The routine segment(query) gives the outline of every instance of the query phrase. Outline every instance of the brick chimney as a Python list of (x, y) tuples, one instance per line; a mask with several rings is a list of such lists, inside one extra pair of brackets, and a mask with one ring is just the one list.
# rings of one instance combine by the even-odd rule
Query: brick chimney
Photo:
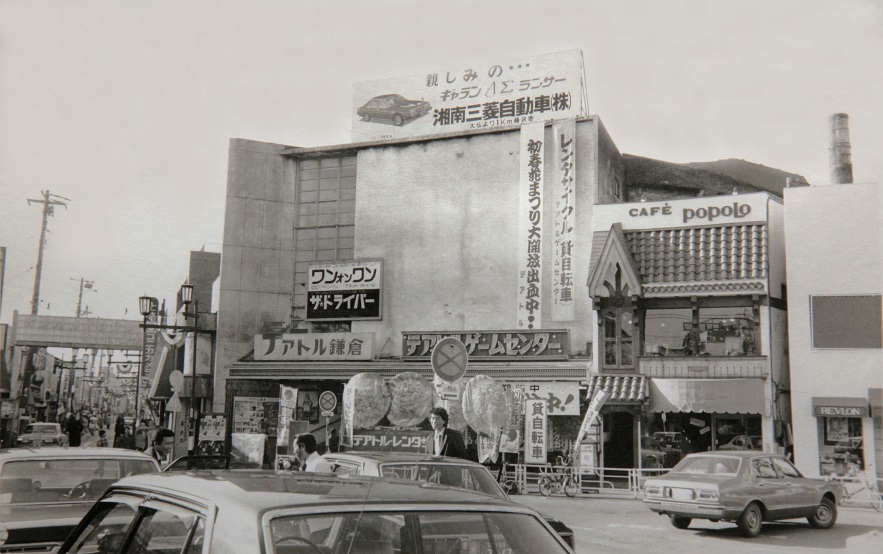
[(848, 114), (844, 113), (839, 113), (829, 116), (831, 130), (830, 141), (830, 184), (836, 184), (853, 183), (853, 178), (851, 155), (851, 147), (849, 135), (849, 129)]

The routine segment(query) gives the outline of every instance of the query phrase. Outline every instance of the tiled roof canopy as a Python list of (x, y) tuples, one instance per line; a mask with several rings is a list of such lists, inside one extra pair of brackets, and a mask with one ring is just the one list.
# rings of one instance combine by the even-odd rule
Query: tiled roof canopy
[(611, 395), (607, 402), (643, 402), (647, 397), (647, 378), (642, 375), (593, 375), (590, 379), (587, 392), (587, 398), (591, 399), (597, 389), (607, 390)]
[(766, 227), (760, 224), (724, 226), (646, 231), (625, 231), (630, 251), (637, 265), (644, 285), (727, 280), (754, 280), (765, 279), (767, 272), (767, 252), (768, 244)]

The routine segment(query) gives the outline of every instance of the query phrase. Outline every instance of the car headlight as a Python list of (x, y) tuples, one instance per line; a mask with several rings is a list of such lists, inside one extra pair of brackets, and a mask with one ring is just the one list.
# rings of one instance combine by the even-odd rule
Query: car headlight
[(700, 500), (717, 501), (719, 500), (719, 493), (715, 490), (698, 490), (698, 497)]
[(9, 536), (8, 530), (0, 524), (0, 545), (4, 545), (7, 540)]

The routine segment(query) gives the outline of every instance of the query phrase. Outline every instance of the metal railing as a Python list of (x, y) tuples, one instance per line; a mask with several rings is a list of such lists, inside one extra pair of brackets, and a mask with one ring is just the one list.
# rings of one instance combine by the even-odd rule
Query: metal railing
[(830, 478), (839, 482), (843, 488), (843, 496), (840, 503), (847, 506), (853, 505), (857, 507), (870, 507), (879, 512), (883, 511), (883, 496), (881, 496), (881, 480), (874, 476), (863, 473), (845, 476), (831, 476)]
[(539, 493), (538, 482), (542, 476), (552, 474), (564, 475), (569, 474), (574, 477), (579, 485), (579, 494), (600, 494), (636, 498), (642, 494), (643, 485), (647, 478), (663, 474), (670, 470), (665, 468), (655, 469), (588, 467), (576, 467), (565, 465), (539, 464), (504, 464), (500, 472), (499, 481), (511, 494), (526, 494)]

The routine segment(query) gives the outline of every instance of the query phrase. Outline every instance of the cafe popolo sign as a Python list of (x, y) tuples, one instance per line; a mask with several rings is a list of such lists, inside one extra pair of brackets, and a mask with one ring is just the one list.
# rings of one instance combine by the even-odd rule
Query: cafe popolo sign
[(516, 126), (532, 122), (564, 119), (587, 114), (582, 53), (579, 49), (506, 60), (497, 60), (485, 63), (469, 61), (454, 67), (430, 68), (426, 72), (355, 84), (353, 92), (352, 137), (355, 142), (412, 137), (443, 133)]

